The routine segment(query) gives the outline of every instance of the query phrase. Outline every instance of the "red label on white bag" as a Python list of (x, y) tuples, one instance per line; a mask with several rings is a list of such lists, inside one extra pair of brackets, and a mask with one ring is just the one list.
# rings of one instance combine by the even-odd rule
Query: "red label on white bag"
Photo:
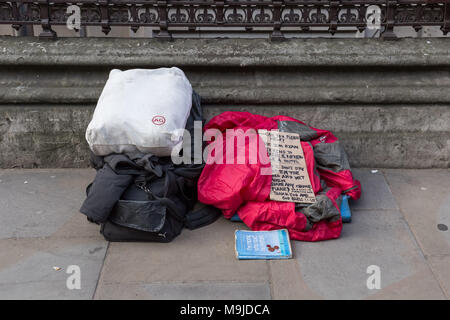
[(163, 116), (154, 116), (152, 119), (153, 124), (158, 125), (163, 125), (166, 121), (165, 117)]

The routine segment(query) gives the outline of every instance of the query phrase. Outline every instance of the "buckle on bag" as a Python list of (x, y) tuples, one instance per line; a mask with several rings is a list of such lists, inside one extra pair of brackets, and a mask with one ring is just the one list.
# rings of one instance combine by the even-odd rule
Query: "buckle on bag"
[(145, 180), (143, 181), (136, 181), (136, 183), (135, 183), (138, 188), (142, 190), (149, 195), (149, 197), (149, 199), (151, 195), (152, 197), (152, 194), (150, 190), (147, 186), (147, 182)]

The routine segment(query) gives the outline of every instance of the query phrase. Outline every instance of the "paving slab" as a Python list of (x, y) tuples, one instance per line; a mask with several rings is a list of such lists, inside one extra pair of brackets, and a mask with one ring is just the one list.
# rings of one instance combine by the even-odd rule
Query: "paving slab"
[[(288, 260), (275, 260), (269, 261), (269, 265), (271, 274), (270, 278), (271, 280), (272, 298), (279, 300), (313, 300), (324, 299), (315, 292), (306, 284), (299, 267), (297, 259), (290, 259)], [(295, 247), (297, 242), (292, 242)]]
[[(317, 295), (326, 299), (364, 299), (376, 294), (378, 298), (388, 297), (399, 299), (418, 298), (417, 292), (421, 293), (421, 298), (436, 299), (445, 298), (441, 289), (433, 275), (402, 216), (398, 210), (353, 210), (353, 218), (352, 223), (344, 225), (340, 239), (314, 243), (294, 242), (293, 247), (302, 277), (307, 286)], [(381, 273), (381, 289), (367, 289), (367, 279), (371, 274), (367, 274), (367, 268), (372, 265), (379, 266)], [(408, 290), (389, 290), (395, 284)]]
[(447, 299), (450, 299), (450, 256), (433, 256), (428, 258), (429, 263), (433, 271), (440, 284), (442, 289), (446, 295)]
[(450, 255), (450, 170), (384, 170), (385, 175), (396, 201), (399, 205), (400, 209), (422, 249), (425, 255)]
[[(371, 210), (394, 210), (398, 208), (381, 170), (371, 169), (356, 168), (351, 170), (355, 178), (361, 182), (362, 190), (361, 198), (356, 201), (350, 201), (351, 209), (362, 210), (366, 209)], [(376, 172), (372, 172), (372, 170), (376, 170)]]
[(254, 283), (238, 282), (213, 282), (207, 281), (205, 282), (181, 283), (162, 283), (121, 285), (113, 284), (103, 284), (96, 295), (95, 299), (142, 299), (163, 300), (167, 299), (182, 300), (253, 300), (251, 299), (266, 300), (271, 299), (270, 290), (270, 286), (268, 282), (258, 282)]
[[(12, 239), (0, 240), (0, 299), (92, 299), (95, 290), (107, 247), (107, 242), (93, 239), (77, 238), (66, 239), (46, 238), (35, 238), (31, 239)], [(73, 271), (68, 268), (73, 265), (78, 266), (80, 273), (80, 289), (69, 289), (66, 284), (69, 277), (73, 275)], [(55, 271), (54, 267), (61, 268)]]
[(75, 215), (80, 215), (78, 211), (85, 196), (85, 188), (95, 175), (95, 171), (91, 169), (33, 169), (29, 170), (0, 170), (0, 215), (1, 219), (0, 228), (0, 239), (31, 237), (42, 237), (49, 236), (56, 232)]
[(423, 266), (421, 268), (417, 268), (413, 274), (395, 282), (389, 284), (380, 290), (376, 290), (370, 295), (364, 298), (368, 300), (442, 300), (448, 298), (443, 294), (442, 289), (436, 286), (436, 279), (430, 272), (429, 267)]
[[(140, 283), (150, 284), (170, 281), (174, 282), (199, 281), (222, 281), (265, 282), (269, 277), (267, 261), (238, 261), (235, 255), (234, 242), (234, 233), (236, 229), (247, 229), (242, 223), (233, 223), (223, 218), (219, 218), (214, 224), (193, 231), (185, 230), (172, 243), (111, 243), (108, 252), (100, 280), (100, 284), (105, 284), (117, 283), (121, 284)], [(102, 290), (103, 286), (99, 286), (98, 290)]]
[[(449, 298), (450, 282), (449, 226), (450, 222), (450, 181), (449, 170), (380, 170), (374, 174), (370, 169), (354, 169), (355, 177), (361, 180), (364, 189), (361, 200), (351, 203), (353, 222), (345, 225), (340, 239), (315, 243), (293, 241), (294, 259), (281, 261), (238, 261), (234, 252), (234, 230), (247, 228), (243, 223), (232, 223), (222, 218), (211, 225), (194, 231), (186, 230), (171, 243), (107, 243), (99, 233), (99, 226), (88, 222), (78, 210), (85, 197), (84, 190), (96, 173), (91, 169), (36, 169), (30, 170), (0, 170), (0, 299), (91, 299), (161, 299), (440, 299)], [(81, 290), (69, 290), (65, 284), (69, 276), (66, 272), (69, 265), (79, 265), (81, 270)], [(366, 285), (369, 265), (378, 265), (381, 271), (381, 289), (369, 290)], [(53, 270), (54, 266), (61, 267), (59, 271)]]

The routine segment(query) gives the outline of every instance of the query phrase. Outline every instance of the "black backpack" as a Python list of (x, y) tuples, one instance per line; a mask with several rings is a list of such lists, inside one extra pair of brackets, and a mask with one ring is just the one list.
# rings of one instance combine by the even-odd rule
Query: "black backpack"
[(215, 221), (221, 214), (219, 209), (196, 202), (196, 181), (204, 165), (178, 168), (170, 165), (163, 165), (163, 176), (159, 177), (155, 175), (143, 176), (138, 176), (128, 188), (114, 207), (106, 222), (102, 224), (100, 231), (107, 241), (136, 241), (169, 242), (179, 235), (185, 227), (192, 230), (209, 224)]
[[(192, 230), (209, 224), (215, 221), (221, 214), (220, 210), (211, 206), (203, 205), (197, 201), (197, 181), (205, 164), (187, 164), (175, 165), (169, 157), (161, 157), (149, 156), (145, 170), (126, 156), (114, 161), (106, 163), (104, 158), (96, 156), (91, 153), (91, 165), (98, 170), (106, 166), (111, 175), (132, 175), (133, 179), (112, 207), (112, 211), (105, 210), (100, 203), (103, 196), (113, 199), (107, 185), (102, 185), (102, 194), (96, 198), (84, 203), (80, 211), (87, 215), (89, 221), (101, 224), (101, 234), (109, 241), (130, 241), (169, 242), (179, 235), (185, 227)], [(191, 134), (192, 138), (194, 134), (194, 120), (200, 120), (204, 122), (200, 98), (198, 94), (193, 91), (192, 100), (192, 108), (185, 127)], [(92, 216), (93, 206), (103, 212), (101, 216)], [(194, 150), (193, 145), (195, 141), (191, 140), (191, 150)], [(91, 184), (86, 191), (89, 196)]]

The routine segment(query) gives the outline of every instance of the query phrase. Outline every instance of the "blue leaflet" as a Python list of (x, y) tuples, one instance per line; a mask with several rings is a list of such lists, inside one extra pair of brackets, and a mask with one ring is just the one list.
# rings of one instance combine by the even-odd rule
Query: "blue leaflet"
[(292, 257), (292, 251), (289, 238), (288, 229), (281, 229), (283, 230), (263, 231), (257, 231), (237, 230), (235, 233), (235, 237), (236, 245), (235, 243), (236, 254), (238, 259), (288, 259)]

